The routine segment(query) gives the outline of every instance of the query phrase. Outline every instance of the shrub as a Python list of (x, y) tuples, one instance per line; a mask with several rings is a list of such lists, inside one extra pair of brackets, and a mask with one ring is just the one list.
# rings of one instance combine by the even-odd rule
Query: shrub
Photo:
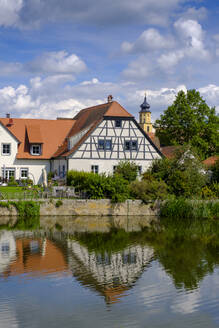
[(138, 167), (134, 162), (126, 161), (120, 161), (117, 167), (116, 166), (115, 174), (119, 174), (120, 175), (126, 180), (129, 182), (136, 180), (138, 172)]
[(188, 156), (188, 150), (183, 153), (179, 153), (174, 159), (168, 159), (166, 158), (155, 161), (152, 165), (150, 172), (156, 179), (165, 181), (168, 187), (168, 191), (172, 194), (179, 196), (190, 197), (196, 195), (200, 195), (203, 187), (205, 186), (208, 178), (199, 160), (192, 155)]
[(217, 160), (215, 164), (210, 168), (212, 172), (212, 181), (218, 183), (219, 183), (219, 160)]
[(131, 194), (134, 198), (141, 199), (146, 204), (149, 200), (164, 199), (167, 197), (167, 185), (162, 181), (158, 181), (154, 179), (150, 180), (148, 180), (136, 181), (132, 182), (130, 186)]
[(128, 183), (121, 175), (117, 174), (107, 176), (104, 174), (97, 174), (89, 172), (77, 171), (69, 171), (67, 175), (67, 184), (73, 186), (78, 190), (86, 192), (88, 198), (95, 199), (109, 198), (114, 202), (121, 202), (126, 200), (129, 196), (129, 192)]
[(10, 177), (8, 184), (8, 186), (18, 186), (18, 184), (15, 179), (14, 177)]

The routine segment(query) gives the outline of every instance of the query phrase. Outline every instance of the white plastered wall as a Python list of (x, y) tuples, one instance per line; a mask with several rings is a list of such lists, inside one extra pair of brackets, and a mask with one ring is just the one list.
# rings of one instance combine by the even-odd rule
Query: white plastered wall
[[(20, 179), (20, 172), (21, 168), (28, 168), (29, 176), (33, 181), (34, 179), (34, 183), (37, 184), (42, 182), (42, 169), (46, 169), (47, 173), (50, 171), (50, 160), (30, 159), (16, 159), (17, 151), (18, 147), (18, 143), (16, 139), (0, 124), (0, 177), (2, 177), (2, 169), (3, 167), (7, 168), (11, 168), (15, 169), (15, 179)], [(11, 146), (11, 151), (10, 155), (2, 155), (2, 144), (6, 143), (4, 144), (10, 144)]]

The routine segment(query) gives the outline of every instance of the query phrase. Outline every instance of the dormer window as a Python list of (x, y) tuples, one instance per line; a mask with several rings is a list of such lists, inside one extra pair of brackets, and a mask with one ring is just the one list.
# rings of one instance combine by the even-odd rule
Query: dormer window
[(41, 155), (41, 145), (39, 144), (34, 144), (32, 145), (31, 146), (30, 151), (31, 155), (37, 155), (35, 156), (39, 155), (37, 156)]

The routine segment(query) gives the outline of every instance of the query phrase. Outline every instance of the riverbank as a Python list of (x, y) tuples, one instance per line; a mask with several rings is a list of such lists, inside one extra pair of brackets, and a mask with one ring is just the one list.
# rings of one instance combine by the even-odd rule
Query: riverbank
[[(152, 202), (145, 204), (140, 200), (128, 200), (122, 203), (112, 203), (109, 199), (95, 200), (73, 199), (41, 199), (43, 200), (29, 201), (31, 207), (34, 203), (39, 205), (39, 215), (42, 216), (154, 216), (158, 217), (160, 210), (160, 206), (159, 202)], [(11, 201), (5, 200), (0, 202), (0, 216), (15, 216), (19, 215), (19, 205), (20, 201), (16, 200)], [(28, 207), (28, 201), (24, 201), (23, 204), (25, 203)]]

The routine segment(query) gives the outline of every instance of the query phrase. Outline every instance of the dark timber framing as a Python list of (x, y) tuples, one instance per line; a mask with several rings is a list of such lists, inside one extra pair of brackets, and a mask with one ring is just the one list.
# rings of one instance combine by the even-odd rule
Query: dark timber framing
[[(162, 157), (164, 156), (143, 130), (133, 117), (104, 117), (103, 119), (96, 127), (87, 137), (85, 141), (81, 144), (75, 152), (68, 157), (75, 159), (84, 159), (117, 160), (126, 160), (124, 159), (132, 160), (145, 161), (149, 160), (150, 161), (157, 157), (154, 155), (157, 153)], [(105, 144), (107, 140), (111, 140), (111, 149), (99, 149), (99, 140), (104, 140)], [(137, 142), (137, 149), (125, 150), (125, 141)], [(115, 120), (121, 120), (121, 127), (116, 127)], [(100, 130), (97, 134), (97, 129)], [(140, 130), (140, 136), (138, 135)]]

